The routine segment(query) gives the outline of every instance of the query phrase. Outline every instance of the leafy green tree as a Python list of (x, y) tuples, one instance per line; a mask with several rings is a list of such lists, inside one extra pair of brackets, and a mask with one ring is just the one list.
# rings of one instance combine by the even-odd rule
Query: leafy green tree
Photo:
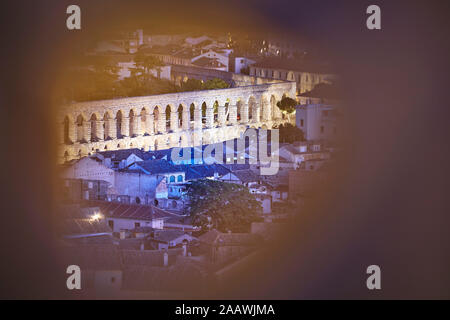
[(205, 90), (220, 89), (229, 88), (229, 84), (223, 80), (218, 78), (214, 78), (205, 82), (203, 87)]
[(283, 96), (283, 97), (277, 104), (278, 107), (288, 118), (290, 122), (290, 114), (292, 114), (295, 110), (295, 106), (299, 104), (298, 103), (296, 100), (289, 97)]
[(187, 81), (182, 83), (181, 86), (181, 91), (196, 91), (203, 90), (203, 85), (202, 81), (197, 79), (189, 78)]
[(215, 228), (222, 232), (232, 231), (233, 232), (248, 232), (252, 222), (261, 220), (259, 213), (262, 210), (261, 205), (245, 186), (213, 180), (205, 179), (192, 182), (188, 188), (187, 195), (190, 199), (191, 209), (190, 213), (193, 220), (194, 225), (201, 226), (204, 231)]
[(289, 123), (284, 123), (286, 124), (282, 124), (278, 127), (279, 131), (279, 134), (280, 142), (285, 143), (292, 143), (296, 141), (304, 141), (304, 132), (299, 128)]

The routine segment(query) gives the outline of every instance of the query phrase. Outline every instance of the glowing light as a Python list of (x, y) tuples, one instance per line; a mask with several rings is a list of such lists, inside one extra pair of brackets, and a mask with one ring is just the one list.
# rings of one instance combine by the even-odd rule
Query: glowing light
[(92, 221), (97, 221), (101, 219), (102, 217), (103, 216), (99, 213), (96, 213), (94, 214), (90, 217), (91, 222)]

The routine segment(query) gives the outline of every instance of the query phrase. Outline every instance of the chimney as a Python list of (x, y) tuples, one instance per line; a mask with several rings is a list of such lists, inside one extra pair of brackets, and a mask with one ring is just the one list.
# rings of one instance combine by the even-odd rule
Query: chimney
[(164, 267), (167, 267), (168, 265), (168, 255), (167, 251), (165, 252), (164, 253), (164, 259), (163, 263)]

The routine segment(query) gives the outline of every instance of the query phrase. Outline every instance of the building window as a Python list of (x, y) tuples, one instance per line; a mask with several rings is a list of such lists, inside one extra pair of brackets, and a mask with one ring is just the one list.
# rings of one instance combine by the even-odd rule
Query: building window
[(115, 281), (115, 277), (111, 277), (111, 283), (114, 283)]
[(140, 204), (141, 202), (140, 198), (138, 197), (137, 196), (135, 200), (136, 204)]
[(320, 129), (320, 131), (323, 135), (324, 131), (324, 126), (321, 126)]
[(93, 188), (93, 183), (91, 182), (88, 183), (88, 187), (89, 189)]
[(300, 126), (303, 127), (304, 125), (304, 119), (300, 119)]
[(182, 175), (178, 175), (177, 180), (179, 182), (183, 182), (183, 176)]
[(140, 223), (139, 222), (135, 222), (134, 226), (135, 224), (135, 228), (136, 228), (140, 227)]
[(174, 183), (175, 181), (175, 176), (170, 176), (170, 183)]

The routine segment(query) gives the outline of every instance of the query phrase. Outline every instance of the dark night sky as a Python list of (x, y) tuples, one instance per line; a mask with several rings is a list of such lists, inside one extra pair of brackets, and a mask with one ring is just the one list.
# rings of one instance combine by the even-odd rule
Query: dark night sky
[[(65, 279), (51, 249), (53, 170), (52, 162), (55, 152), (52, 111), (49, 98), (55, 76), (63, 61), (75, 51), (79, 42), (103, 34), (104, 30), (144, 24), (150, 28), (162, 29), (168, 24), (174, 29), (256, 31), (266, 32), (277, 30), (295, 37), (308, 38), (332, 58), (342, 76), (348, 107), (347, 167), (332, 199), (315, 211), (308, 223), (296, 225), (294, 237), (271, 258), (268, 270), (264, 266), (267, 262), (251, 266), (245, 279), (239, 279), (237, 288), (231, 282), (230, 297), (276, 298), (449, 298), (449, 231), (448, 180), (448, 101), (444, 95), (448, 81), (448, 62), (446, 20), (449, 11), (446, 1), (228, 1), (110, 1), (75, 1), (82, 9), (82, 31), (72, 32), (65, 29), (65, 9), (72, 1), (10, 1), (1, 11), (2, 46), (0, 50), (2, 65), (0, 93), (3, 116), (2, 135), (7, 148), (2, 148), (1, 170), (2, 208), (0, 298), (53, 298), (63, 296)], [(365, 267), (378, 263), (382, 269), (382, 291), (374, 294), (365, 288)], [(370, 31), (365, 28), (365, 8), (374, 2), (382, 8), (382, 31)]]

